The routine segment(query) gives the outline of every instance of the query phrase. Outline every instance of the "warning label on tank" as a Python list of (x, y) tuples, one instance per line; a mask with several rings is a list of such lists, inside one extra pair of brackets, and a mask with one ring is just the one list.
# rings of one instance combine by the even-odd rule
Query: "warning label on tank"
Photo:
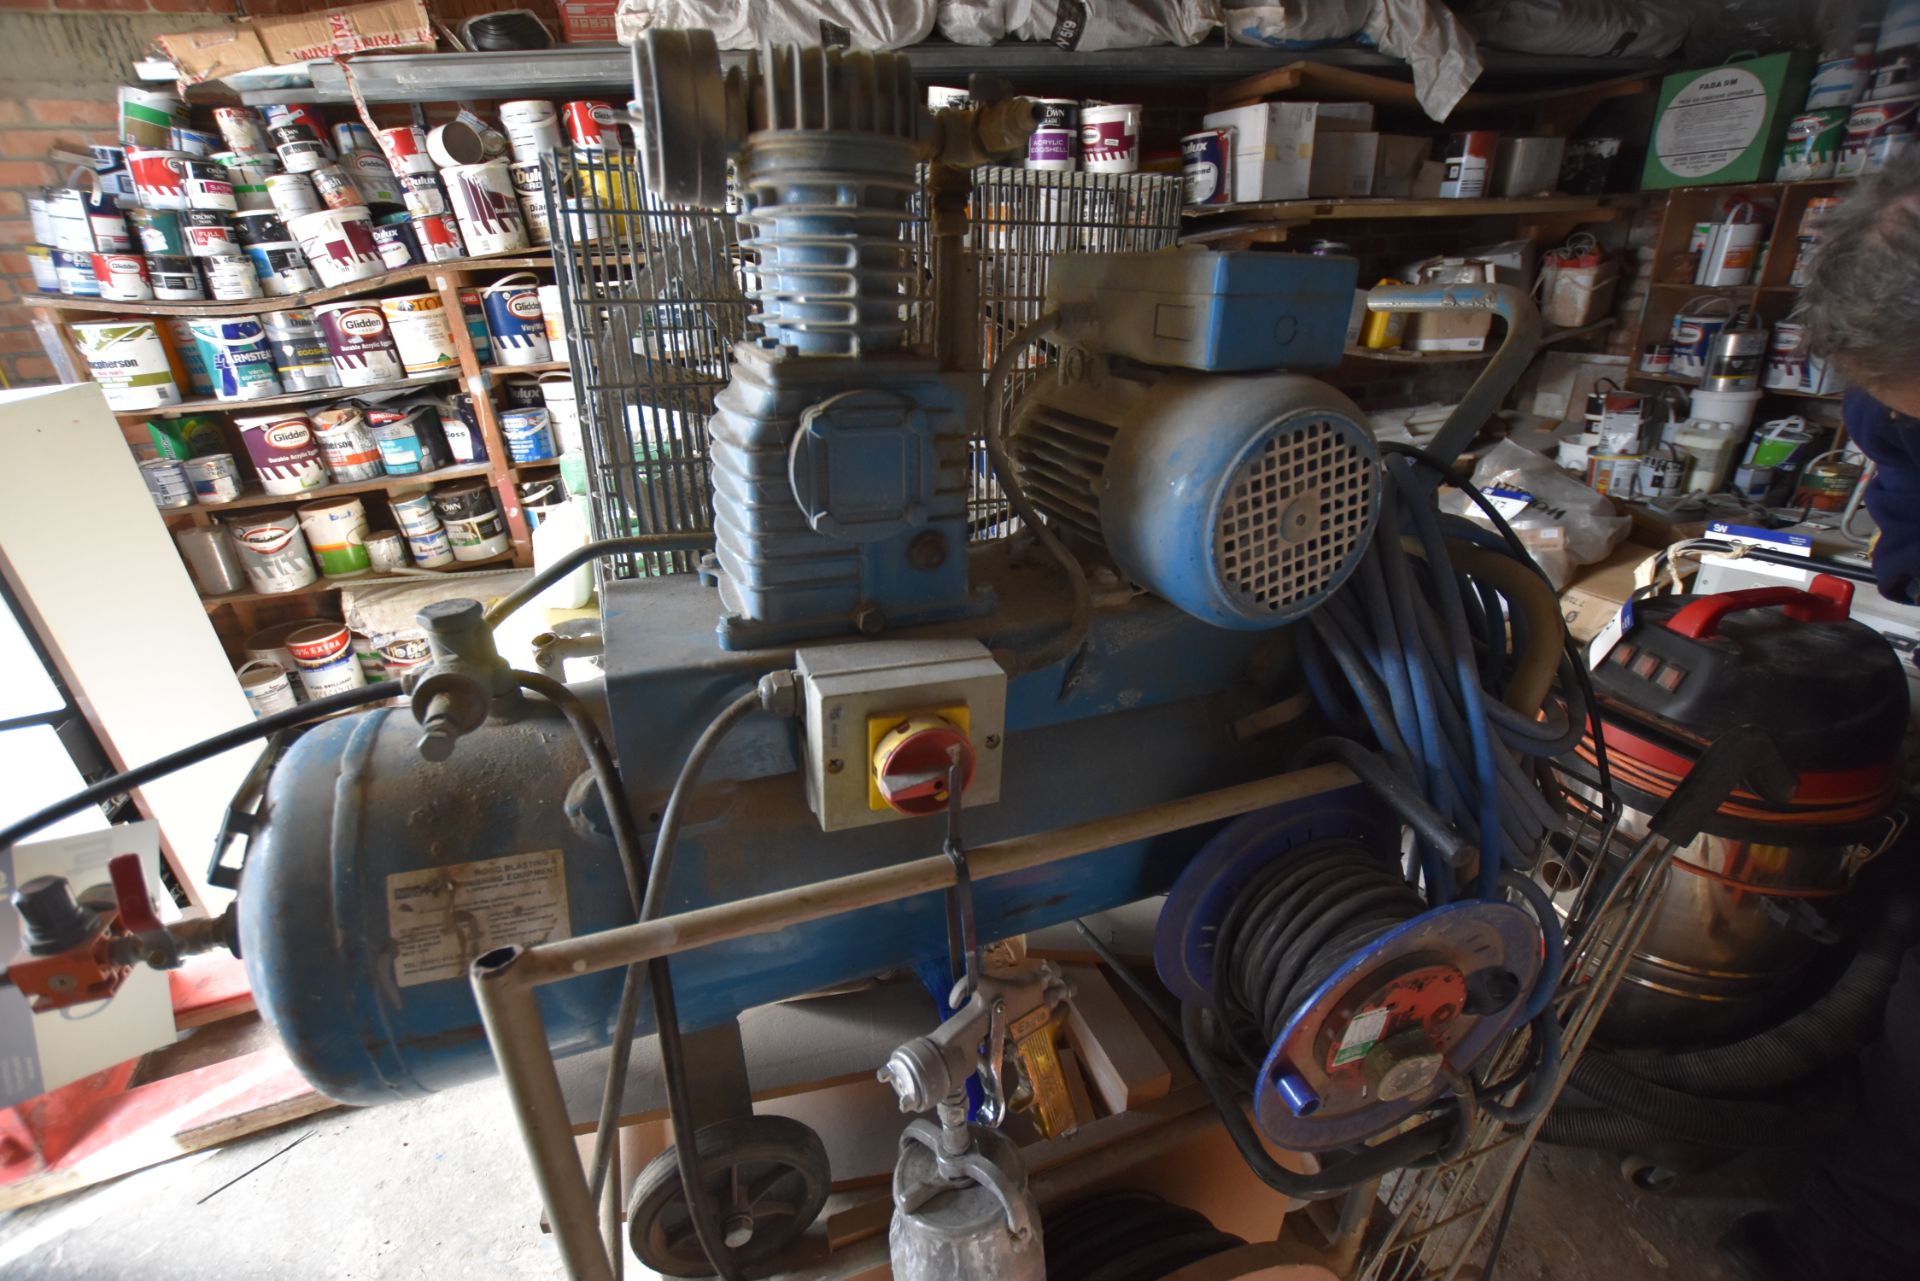
[(554, 849), (388, 875), (387, 894), (395, 980), (400, 987), (465, 977), (470, 962), (485, 951), (512, 944), (529, 945), (571, 937), (563, 853)]

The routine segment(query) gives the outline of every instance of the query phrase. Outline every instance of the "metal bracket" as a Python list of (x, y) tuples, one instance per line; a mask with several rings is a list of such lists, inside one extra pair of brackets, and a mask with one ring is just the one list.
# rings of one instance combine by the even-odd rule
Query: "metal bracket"
[(245, 865), (246, 849), (242, 849), (239, 860), (231, 865), (226, 861), (228, 852), (236, 838), (242, 838), (249, 844), (259, 825), (258, 810), (273, 770), (286, 749), (304, 728), (278, 731), (268, 738), (264, 748), (245, 776), (228, 804), (215, 840), (206, 878), (208, 885), (229, 890), (237, 889)]
[(962, 837), (962, 818), (964, 769), (958, 745), (949, 747), (947, 825), (942, 851), (954, 867), (955, 885), (946, 892), (950, 973), (956, 986), (949, 998), (949, 1009), (957, 1009), (969, 999), (979, 984), (980, 956), (971, 880)]

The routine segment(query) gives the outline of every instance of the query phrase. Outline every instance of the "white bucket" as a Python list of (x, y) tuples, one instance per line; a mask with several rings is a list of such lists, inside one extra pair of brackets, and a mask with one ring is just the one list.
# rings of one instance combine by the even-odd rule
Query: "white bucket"
[(371, 220), (366, 207), (354, 206), (342, 209), (324, 209), (287, 220), (287, 227), (324, 287), (336, 287), (383, 274), (386, 270), (373, 237)]
[(115, 320), (72, 324), (69, 328), (94, 380), (99, 384), (111, 409), (124, 412), (140, 411), (178, 403), (183, 399), (155, 321)]
[(502, 160), (483, 163), (455, 165), (443, 169), (442, 176), (468, 255), (478, 257), (518, 251), (529, 247), (526, 226), (506, 163)]
[(566, 362), (570, 361), (565, 317), (558, 285), (540, 285), (537, 291), (542, 311), (551, 357), (554, 361)]
[(298, 513), (303, 531), (323, 576), (330, 578), (350, 577), (368, 572), (373, 567), (365, 544), (369, 526), (364, 505), (356, 496), (304, 506)]
[(556, 150), (562, 142), (557, 109), (552, 102), (541, 100), (515, 100), (499, 103), (501, 121), (516, 163), (537, 163), (545, 152)]
[(1094, 173), (1133, 173), (1138, 167), (1140, 106), (1136, 104), (1092, 104), (1081, 107), (1080, 118), (1082, 169)]
[(459, 359), (442, 299), (438, 293), (418, 293), (380, 300), (380, 307), (408, 378), (434, 377), (459, 369)]
[[(1688, 421), (1675, 436), (1674, 444), (1690, 460), (1684, 489), (1696, 493), (1714, 493), (1724, 486), (1732, 471), (1747, 426), (1744, 422), (1736, 427), (1720, 420)], [(1750, 421), (1753, 408), (1749, 405), (1746, 413)], [(1757, 398), (1760, 393), (1747, 393)]]
[(575, 388), (570, 373), (552, 372), (539, 377), (538, 381), (541, 394), (548, 412), (550, 425), (558, 451), (563, 454), (582, 452), (583, 446)]
[(1717, 391), (1701, 388), (1692, 391), (1690, 399), (1690, 418), (1731, 425), (1738, 432), (1744, 432), (1751, 424), (1763, 393), (1757, 390), (1741, 391)]
[(248, 704), (257, 718), (292, 709), (297, 705), (292, 680), (286, 669), (272, 660), (254, 659), (237, 668), (235, 674)]

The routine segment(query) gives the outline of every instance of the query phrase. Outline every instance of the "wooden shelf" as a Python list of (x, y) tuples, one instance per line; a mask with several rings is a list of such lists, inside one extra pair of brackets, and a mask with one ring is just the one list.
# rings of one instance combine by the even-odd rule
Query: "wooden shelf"
[(309, 585), (292, 591), (275, 593), (237, 592), (222, 596), (201, 598), (205, 608), (210, 611), (229, 605), (286, 601), (310, 596), (331, 594), (342, 589), (373, 584), (420, 583), (435, 575), (455, 575), (463, 572), (512, 563), (515, 555), (510, 551), (483, 560), (462, 562), (440, 569), (403, 574), (365, 574), (344, 578), (321, 578)]
[[(1465, 352), (1446, 351), (1423, 353), (1402, 348), (1378, 350), (1352, 346), (1345, 348), (1345, 357), (1415, 365), (1423, 365), (1487, 360), (1497, 353), (1500, 344), (1494, 343), (1483, 351)], [(1615, 325), (1614, 318), (1609, 318), (1586, 326), (1562, 328), (1544, 333), (1538, 345), (1542, 347), (1586, 337), (1596, 336)]]
[(502, 377), (516, 375), (535, 375), (552, 372), (570, 372), (570, 363), (566, 361), (549, 361), (534, 364), (517, 366), (505, 365), (491, 365), (485, 367), (484, 372), (493, 377)]
[(260, 409), (350, 398), (365, 395), (378, 395), (458, 380), (462, 375), (457, 370), (421, 378), (410, 378), (363, 386), (326, 388), (244, 400), (196, 399), (148, 410), (114, 411), (119, 419), (144, 421), (155, 417), (168, 418), (207, 413), (245, 414)]
[(1845, 392), (1821, 393), (1792, 389), (1762, 388), (1762, 390), (1772, 394), (1807, 399), (1832, 402), (1838, 402), (1844, 398)]
[(1439, 199), (1352, 198), (1314, 199), (1237, 204), (1183, 210), (1189, 229), (1181, 239), (1198, 242), (1215, 233), (1228, 234), (1223, 224), (1378, 219), (1437, 218), (1611, 211), (1635, 206), (1641, 198), (1639, 193), (1596, 195), (1555, 195), (1525, 198)]
[[(1650, 381), (1698, 389), (1702, 384), (1700, 379), (1668, 374), (1652, 374), (1633, 369), (1627, 374), (1630, 379)], [(1754, 389), (1766, 394), (1827, 401), (1838, 401), (1844, 396), (1844, 392), (1822, 393), (1762, 386)]]
[[(387, 475), (365, 481), (331, 484), (292, 495), (279, 495), (250, 490), (231, 502), (215, 504), (196, 504), (197, 509), (216, 515), (223, 511), (301, 504), (338, 497), (408, 488), (488, 475), (491, 469), (487, 462), (454, 466), (433, 471), (402, 475)], [(193, 509), (181, 508), (174, 511), (187, 511)]]
[(561, 461), (557, 456), (553, 458), (528, 462), (510, 462), (509, 467), (516, 473), (520, 473), (557, 467)]
[(249, 316), (315, 306), (401, 285), (429, 281), (436, 273), (552, 266), (551, 254), (544, 253), (465, 258), (411, 266), (350, 283), (287, 296), (224, 302), (117, 302), (42, 294), (33, 296), (33, 303), (53, 310), (135, 316), (145, 315), (203, 317)]

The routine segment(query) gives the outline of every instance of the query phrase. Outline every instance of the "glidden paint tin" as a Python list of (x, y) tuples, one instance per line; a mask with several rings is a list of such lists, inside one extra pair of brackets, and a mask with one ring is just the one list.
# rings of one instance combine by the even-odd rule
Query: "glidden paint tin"
[(416, 565), (422, 568), (439, 568), (453, 563), (454, 559), (451, 548), (449, 537), (444, 528), (437, 528), (430, 532), (408, 535), (408, 547)]
[(289, 219), (288, 227), (324, 287), (336, 287), (381, 274), (385, 271), (372, 235), (372, 225), (366, 208), (354, 207), (346, 209), (327, 209)]
[(543, 177), (539, 161), (526, 161), (509, 164), (509, 173), (527, 228), (529, 240), (535, 246), (551, 245), (552, 229), (545, 202)]
[(189, 321), (190, 330), (211, 378), (216, 398), (222, 400), (246, 400), (281, 395), (283, 390), (276, 374), (270, 345), (258, 320), (252, 317), (194, 318)]
[(561, 133), (557, 111), (553, 103), (542, 100), (514, 100), (499, 103), (501, 122), (516, 162), (537, 164), (543, 153), (557, 149), (561, 144)]
[(403, 214), (377, 224), (373, 228), (374, 239), (384, 265), (391, 270), (398, 270), (423, 261), (411, 227), (411, 219)]
[(443, 487), (434, 491), (432, 497), (436, 511), (447, 530), (447, 535), (455, 559), (461, 561), (485, 560), (505, 553), (511, 545), (494, 491), (485, 480), (475, 480)]
[(344, 624), (329, 621), (310, 624), (288, 634), (287, 647), (295, 662), (298, 675), (310, 701), (366, 686), (367, 680), (353, 649), (351, 633)]
[(1106, 173), (1132, 173), (1138, 169), (1138, 143), (1140, 106), (1136, 104), (1086, 104), (1080, 110), (1080, 138), (1083, 167), (1087, 172)]
[(339, 382), (326, 343), (310, 310), (297, 308), (284, 311), (267, 313), (262, 318), (263, 329), (272, 348), (275, 365), (284, 388), (289, 392), (326, 389), (338, 386)]
[(453, 260), (464, 256), (465, 251), (461, 234), (454, 216), (448, 213), (413, 217), (412, 224), (415, 240), (425, 262), (440, 262)]
[(299, 513), (302, 529), (325, 577), (342, 577), (365, 573), (372, 567), (364, 544), (368, 526), (363, 502), (354, 496), (305, 506)]
[(224, 301), (239, 301), (260, 298), (263, 294), (263, 287), (252, 260), (243, 254), (237, 254), (197, 259), (205, 275), (209, 291), (214, 299)]
[(454, 166), (444, 171), (450, 200), (469, 256), (486, 256), (528, 248), (526, 228), (505, 162), (495, 161), (480, 164)]
[(1908, 149), (1913, 139), (1916, 99), (1864, 103), (1856, 107), (1848, 118), (1835, 171), (1838, 177), (1858, 176), (1883, 171), (1892, 159)]
[(194, 210), (211, 210), (230, 214), (237, 210), (238, 206), (232, 183), (223, 167), (203, 159), (185, 160), (182, 181), (188, 208)]
[(313, 416), (316, 442), (324, 462), (335, 483), (352, 483), (379, 478), (384, 473), (377, 445), (360, 410), (349, 406), (340, 406), (316, 412)]
[(390, 508), (401, 531), (410, 536), (430, 534), (442, 528), (428, 491), (422, 489), (393, 494), (390, 499)]
[(72, 252), (56, 249), (51, 254), (55, 270), (60, 294), (73, 297), (94, 298), (99, 296), (99, 285), (93, 273), (90, 252)]
[(290, 220), (305, 214), (316, 213), (325, 207), (310, 180), (303, 174), (276, 174), (267, 178), (265, 184), (270, 204), (283, 220)]
[(228, 149), (235, 152), (255, 155), (267, 153), (271, 148), (261, 117), (252, 108), (244, 107), (216, 107), (213, 112), (215, 124)]
[(548, 362), (552, 358), (545, 334), (545, 324), (538, 293), (538, 280), (532, 273), (518, 273), (494, 282), (481, 290), (487, 328), (497, 363), (510, 366), (522, 366)]
[(163, 510), (190, 507), (193, 502), (192, 490), (180, 462), (168, 459), (154, 459), (138, 464), (143, 480), (156, 507)]
[(287, 241), (247, 245), (245, 253), (250, 261), (266, 295), (274, 297), (292, 296), (316, 288), (316, 279), (297, 244)]
[(293, 409), (275, 413), (253, 416), (237, 416), (234, 420), (265, 491), (274, 495), (296, 495), (326, 484), (327, 480), (313, 436), (312, 423), (302, 411)]
[(411, 378), (431, 378), (458, 368), (459, 360), (442, 300), (438, 293), (418, 293), (383, 299), (379, 303), (407, 376)]
[(138, 411), (179, 403), (182, 396), (156, 323), (148, 319), (74, 323), (69, 329), (87, 364), (93, 380), (99, 384), (110, 407), (117, 411)]
[(156, 301), (198, 301), (206, 299), (207, 293), (195, 259), (189, 256), (159, 255), (150, 254), (147, 258), (150, 281)]
[(233, 456), (227, 452), (194, 457), (183, 462), (182, 466), (192, 490), (195, 501), (203, 505), (219, 505), (233, 501), (240, 496), (242, 487), (240, 474)]
[(372, 150), (361, 150), (343, 154), (340, 165), (369, 205), (391, 206), (403, 203), (404, 195), (400, 182), (380, 153)]
[(1776, 175), (1782, 181), (1814, 180), (1832, 176), (1836, 166), (1842, 137), (1849, 114), (1844, 108), (1808, 112), (1793, 118), (1789, 123)]
[(292, 679), (287, 671), (274, 662), (256, 659), (245, 663), (235, 671), (235, 676), (256, 719), (291, 709), (298, 705), (292, 686)]
[(173, 256), (186, 256), (188, 252), (179, 214), (174, 211), (141, 209), (129, 211), (128, 220), (141, 252), (150, 255)]
[(230, 215), (219, 211), (190, 209), (180, 212), (181, 223), (189, 254), (196, 257), (213, 257), (239, 254), (240, 248), (234, 235)]
[(341, 385), (348, 387), (368, 386), (398, 380), (404, 376), (404, 370), (390, 334), (385, 316), (376, 302), (356, 300), (325, 305), (314, 309), (315, 320), (325, 342)]
[(185, 163), (191, 158), (184, 153), (161, 149), (151, 150), (135, 148), (128, 151), (128, 168), (140, 205), (152, 209), (181, 210), (187, 208), (187, 196), (184, 184)]
[(543, 407), (517, 407), (502, 410), (499, 418), (501, 432), (506, 442), (512, 462), (529, 463), (552, 459), (556, 454), (548, 411)]
[(1211, 129), (1183, 137), (1181, 141), (1186, 205), (1227, 204), (1231, 198), (1230, 164), (1232, 132), (1227, 129)]
[(615, 119), (612, 107), (605, 102), (580, 100), (567, 102), (562, 109), (566, 134), (571, 145), (576, 148), (599, 150), (618, 145), (614, 133)]
[(147, 264), (140, 255), (128, 253), (105, 253), (97, 252), (91, 255), (91, 263), (94, 276), (100, 287), (100, 298), (111, 301), (152, 301), (153, 295)]
[(1805, 374), (1807, 350), (1806, 330), (1803, 324), (1795, 322), (1780, 322), (1774, 328), (1771, 335), (1767, 360), (1762, 379), (1763, 386), (1769, 389), (1795, 391), (1801, 388)]

